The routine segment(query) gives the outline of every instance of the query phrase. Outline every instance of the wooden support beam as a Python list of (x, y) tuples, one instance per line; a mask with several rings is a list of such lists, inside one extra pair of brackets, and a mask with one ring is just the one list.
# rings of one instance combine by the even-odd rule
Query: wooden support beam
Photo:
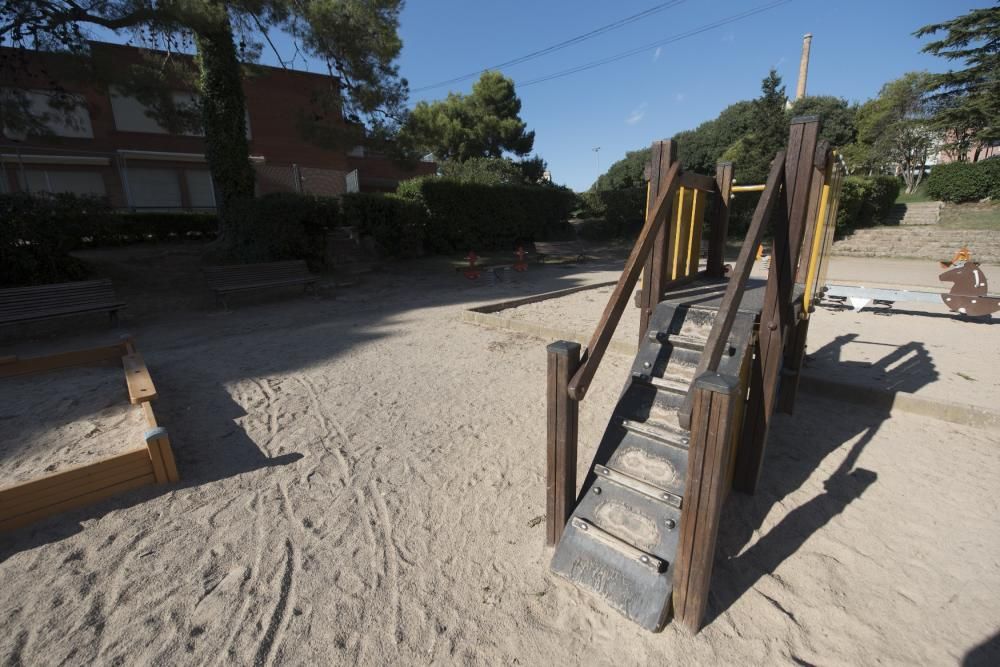
[(707, 607), (709, 590), (722, 507), (727, 495), (735, 408), (740, 399), (739, 380), (715, 373), (707, 373), (698, 377), (693, 384), (694, 395), (688, 468), (675, 569), (673, 594), (674, 616), (689, 632), (696, 633), (701, 628)]
[(553, 546), (558, 543), (575, 503), (578, 423), (578, 402), (571, 397), (568, 390), (569, 382), (579, 366), (581, 345), (568, 341), (558, 341), (547, 346), (548, 369), (547, 375), (547, 451), (546, 504), (546, 546)]
[[(643, 285), (639, 300), (640, 312), (639, 341), (643, 340), (653, 311), (661, 298), (668, 279), (666, 264), (669, 248), (669, 223), (664, 223), (657, 233), (650, 253), (643, 268)], [(651, 211), (662, 194), (666, 184), (665, 180), (670, 167), (677, 162), (676, 153), (676, 144), (670, 140), (654, 142), (651, 148), (650, 176), (648, 186), (646, 215), (648, 220)], [(664, 213), (669, 218), (670, 214), (669, 205)]]
[(735, 482), (739, 490), (750, 493), (756, 490), (763, 461), (769, 422), (775, 410), (781, 369), (785, 358), (786, 343), (791, 336), (796, 323), (791, 301), (793, 293), (795, 272), (798, 265), (811, 196), (820, 121), (815, 116), (792, 119), (785, 162), (785, 216), (776, 215), (774, 223), (774, 247), (760, 320), (759, 341), (762, 404), (758, 417), (762, 416), (763, 422), (754, 424), (755, 434), (752, 440), (744, 442), (739, 455), (739, 468)]
[(712, 277), (719, 278), (724, 277), (724, 264), (732, 188), (733, 170), (733, 162), (724, 162), (718, 164), (716, 168), (716, 190), (712, 197), (712, 215), (710, 223), (710, 238), (707, 262), (707, 274)]

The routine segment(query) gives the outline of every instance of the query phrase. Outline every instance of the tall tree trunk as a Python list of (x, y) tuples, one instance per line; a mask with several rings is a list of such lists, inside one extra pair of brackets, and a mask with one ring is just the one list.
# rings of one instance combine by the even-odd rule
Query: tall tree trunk
[(200, 71), (200, 89), (207, 162), (215, 185), (220, 219), (220, 232), (223, 239), (232, 239), (235, 222), (231, 213), (231, 205), (234, 201), (254, 197), (254, 172), (249, 160), (249, 145), (246, 129), (246, 107), (239, 62), (228, 17), (223, 6), (213, 21), (201, 27), (196, 33), (197, 61)]

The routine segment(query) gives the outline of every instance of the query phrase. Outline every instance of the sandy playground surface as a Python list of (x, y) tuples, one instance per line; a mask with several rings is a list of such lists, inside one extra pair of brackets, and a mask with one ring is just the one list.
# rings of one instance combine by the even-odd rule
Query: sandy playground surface
[[(678, 664), (996, 664), (1000, 641), (999, 434), (802, 396), (795, 417), (775, 417), (760, 492), (754, 497), (732, 495), (725, 509), (706, 629), (693, 638), (674, 626), (650, 635), (548, 571), (549, 550), (544, 547), (545, 341), (459, 322), (460, 310), (492, 301), (613, 278), (621, 262), (536, 269), (509, 286), (471, 285), (455, 275), (403, 267), (371, 278), (331, 300), (285, 296), (250, 298), (225, 314), (207, 306), (173, 316), (130, 323), (159, 391), (156, 412), (170, 432), (182, 479), (178, 486), (149, 488), (0, 537), (0, 660), (7, 664)], [(609, 353), (580, 412), (581, 478), (626, 375), (630, 358)], [(35, 354), (107, 341), (111, 333), (96, 325), (90, 332), (16, 343), (6, 353)], [(926, 326), (948, 326), (980, 344), (984, 331), (932, 318)], [(3, 450), (2, 467), (26, 465), (25, 452)], [(87, 418), (107, 431), (118, 427), (97, 410)], [(43, 442), (44, 428), (29, 437)]]

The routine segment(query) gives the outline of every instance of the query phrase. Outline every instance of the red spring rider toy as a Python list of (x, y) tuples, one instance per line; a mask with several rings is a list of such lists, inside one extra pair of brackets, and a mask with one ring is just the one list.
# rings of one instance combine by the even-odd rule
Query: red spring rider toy
[(519, 245), (516, 250), (515, 253), (518, 259), (513, 267), (515, 271), (522, 272), (527, 271), (528, 266), (525, 260), (525, 251), (523, 245)]
[(464, 274), (467, 279), (474, 280), (480, 277), (479, 267), (477, 267), (476, 263), (479, 258), (472, 249), (465, 258), (469, 262), (469, 266), (464, 269)]

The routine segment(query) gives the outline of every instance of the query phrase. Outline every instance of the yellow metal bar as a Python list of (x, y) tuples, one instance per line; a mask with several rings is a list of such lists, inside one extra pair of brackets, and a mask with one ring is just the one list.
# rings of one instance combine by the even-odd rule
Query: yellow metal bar
[(844, 170), (839, 164), (834, 166), (834, 173), (832, 189), (832, 198), (828, 215), (827, 233), (824, 243), (825, 249), (821, 257), (817, 280), (817, 285), (821, 286), (825, 285), (829, 259), (829, 252), (833, 242), (842, 188), (843, 179), (845, 175)]
[(699, 219), (703, 210), (702, 208), (703, 196), (700, 190), (694, 190), (691, 210), (690, 227), (688, 236), (687, 253), (687, 260), (685, 266), (685, 276), (690, 276), (697, 272), (700, 249), (701, 233), (702, 221)]
[(675, 280), (679, 277), (678, 272), (678, 261), (680, 254), (681, 227), (683, 222), (683, 214), (685, 189), (682, 185), (678, 190), (677, 201), (677, 214), (675, 222), (674, 239), (672, 247), (672, 256), (671, 279)]
[(731, 193), (752, 192), (761, 192), (767, 187), (763, 184), (758, 185), (743, 185), (745, 186), (734, 185), (731, 189)]
[(816, 222), (816, 227), (813, 237), (813, 243), (810, 252), (805, 288), (803, 296), (803, 311), (806, 318), (811, 311), (813, 298), (815, 291), (821, 253), (824, 247), (830, 189), (829, 178), (828, 182), (823, 185), (819, 210)]

